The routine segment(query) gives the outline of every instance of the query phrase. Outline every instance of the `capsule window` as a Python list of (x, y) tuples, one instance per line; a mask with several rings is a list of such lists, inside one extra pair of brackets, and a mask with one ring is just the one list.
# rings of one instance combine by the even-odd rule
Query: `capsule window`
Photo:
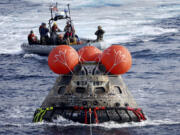
[(96, 95), (97, 94), (101, 94), (105, 93), (105, 88), (103, 87), (96, 87), (95, 90)]
[(122, 93), (122, 91), (120, 87), (119, 86), (115, 86), (115, 90), (117, 90), (121, 95)]
[(81, 87), (77, 87), (76, 89), (76, 93), (80, 93), (81, 94), (85, 93), (85, 88)]
[(65, 86), (61, 86), (60, 88), (59, 86), (58, 93), (59, 94), (63, 94), (65, 91), (66, 87)]
[(77, 85), (80, 85), (80, 83), (81, 82), (77, 81)]

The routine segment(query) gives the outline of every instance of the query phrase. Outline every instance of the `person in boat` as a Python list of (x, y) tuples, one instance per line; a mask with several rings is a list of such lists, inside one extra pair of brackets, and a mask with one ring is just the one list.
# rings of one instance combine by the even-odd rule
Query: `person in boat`
[(64, 37), (64, 41), (65, 39), (68, 45), (69, 45), (71, 40), (73, 39), (73, 34), (70, 30), (69, 28), (69, 30), (65, 32)]
[(73, 33), (69, 28), (67, 32), (66, 30), (66, 33), (64, 35), (64, 41), (65, 39), (68, 45), (72, 45), (73, 43), (73, 45), (78, 43), (77, 42), (76, 35), (75, 37)]
[(52, 32), (56, 33), (57, 32), (61, 32), (61, 31), (58, 27), (57, 23), (55, 21), (52, 27)]
[(42, 23), (39, 27), (39, 33), (41, 36), (41, 30), (42, 28), (45, 24), (46, 23)]
[(45, 24), (46, 23), (42, 23), (39, 27), (40, 40), (40, 43), (42, 43), (41, 34), (42, 29)]
[(43, 24), (39, 27), (40, 39), (41, 44), (45, 45), (50, 43), (49, 42), (49, 40), (50, 42), (48, 34), (49, 30), (46, 26), (46, 23), (41, 23)]
[(97, 40), (98, 41), (102, 41), (103, 40), (103, 36), (105, 32), (100, 25), (99, 27), (98, 25), (98, 29), (95, 33), (95, 34), (97, 37), (96, 41)]
[(54, 23), (51, 29), (52, 31), (51, 35), (52, 33), (51, 37), (52, 35), (52, 41), (55, 46), (57, 43), (57, 39), (58, 37), (57, 32), (61, 32), (61, 31), (58, 27), (58, 26), (54, 21)]
[(57, 44), (60, 45), (66, 45), (67, 44), (66, 40), (63, 39), (63, 35), (61, 34), (59, 34), (57, 38)]
[(35, 44), (39, 44), (39, 42), (37, 38), (37, 36), (35, 36), (34, 32), (31, 30), (28, 36), (28, 41), (30, 45)]
[(74, 27), (73, 27), (69, 21), (68, 20), (64, 29), (65, 32), (70, 31), (74, 33), (75, 33)]
[(80, 44), (80, 38), (79, 40), (78, 35), (75, 34), (75, 29), (74, 28), (68, 20), (67, 23), (64, 29), (65, 33), (64, 35), (64, 39), (66, 40), (68, 44), (72, 45), (76, 44)]

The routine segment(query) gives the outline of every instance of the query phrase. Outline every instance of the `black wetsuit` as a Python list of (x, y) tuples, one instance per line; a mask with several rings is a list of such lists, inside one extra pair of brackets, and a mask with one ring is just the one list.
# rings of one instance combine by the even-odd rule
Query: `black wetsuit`
[(96, 36), (97, 34), (97, 41), (102, 41), (103, 39), (103, 34), (106, 32), (104, 30), (100, 29), (96, 31), (95, 34)]

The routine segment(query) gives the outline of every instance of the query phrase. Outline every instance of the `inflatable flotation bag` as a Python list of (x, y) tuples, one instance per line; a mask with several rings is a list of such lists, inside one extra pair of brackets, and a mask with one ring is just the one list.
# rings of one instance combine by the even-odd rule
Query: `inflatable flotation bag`
[(113, 74), (123, 74), (127, 72), (131, 67), (132, 63), (132, 58), (130, 53), (124, 46), (118, 45), (113, 45), (103, 51), (101, 60), (102, 64), (106, 67), (107, 72), (109, 72)]
[(98, 58), (102, 53), (99, 49), (94, 46), (86, 46), (82, 48), (78, 51), (78, 52), (80, 59), (81, 62), (88, 61), (94, 61), (99, 62), (100, 58)]
[(58, 46), (52, 50), (48, 57), (48, 64), (50, 68), (54, 73), (61, 74), (66, 74), (70, 72), (72, 72), (73, 68), (79, 63), (79, 58), (78, 54), (75, 49), (67, 45), (61, 45), (59, 46)]

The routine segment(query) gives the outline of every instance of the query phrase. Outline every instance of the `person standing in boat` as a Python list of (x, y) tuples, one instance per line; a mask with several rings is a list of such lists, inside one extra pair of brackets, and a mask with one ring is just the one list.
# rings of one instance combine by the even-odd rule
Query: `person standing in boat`
[(42, 37), (41, 33), (42, 29), (45, 24), (46, 23), (42, 23), (39, 27), (40, 40), (41, 45), (42, 43)]
[(41, 44), (45, 45), (49, 43), (49, 38), (48, 34), (49, 30), (46, 26), (46, 23), (42, 23), (42, 24), (39, 28), (40, 38)]
[(34, 32), (31, 30), (28, 36), (28, 41), (30, 45), (35, 44), (39, 44), (39, 42), (37, 38), (37, 36), (35, 36)]
[(95, 33), (95, 34), (97, 37), (97, 39), (96, 39), (98, 42), (103, 40), (103, 36), (105, 32), (100, 25), (99, 27), (98, 25), (98, 29)]
[(61, 30), (59, 29), (57, 24), (56, 23), (55, 21), (52, 27), (52, 32), (56, 33), (57, 32), (61, 32)]
[(56, 23), (54, 21), (54, 23), (51, 30), (52, 30), (52, 34), (51, 32), (52, 36), (51, 34), (52, 38), (52, 41), (54, 45), (58, 45), (57, 44), (58, 35), (57, 32), (61, 32), (61, 31), (58, 27)]

